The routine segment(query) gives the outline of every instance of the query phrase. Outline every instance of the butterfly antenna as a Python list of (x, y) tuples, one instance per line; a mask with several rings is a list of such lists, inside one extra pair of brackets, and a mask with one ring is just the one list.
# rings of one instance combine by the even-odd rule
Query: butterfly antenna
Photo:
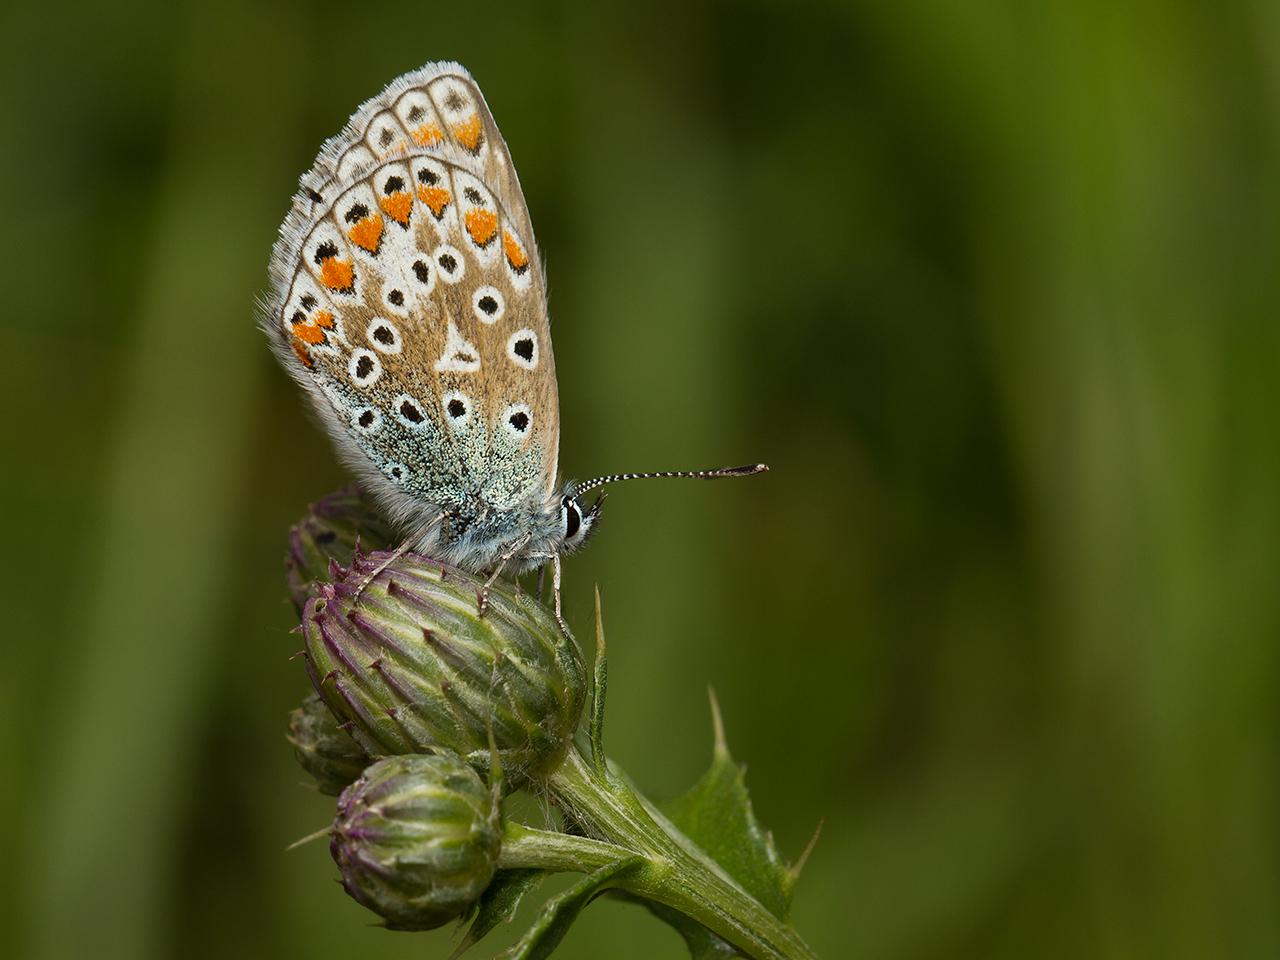
[(749, 476), (769, 471), (768, 465), (763, 463), (754, 463), (740, 466), (696, 471), (667, 471), (640, 473), (624, 473), (599, 477), (574, 485), (573, 490), (575, 496), (579, 496), (603, 485), (627, 480), (665, 478), (716, 479)]

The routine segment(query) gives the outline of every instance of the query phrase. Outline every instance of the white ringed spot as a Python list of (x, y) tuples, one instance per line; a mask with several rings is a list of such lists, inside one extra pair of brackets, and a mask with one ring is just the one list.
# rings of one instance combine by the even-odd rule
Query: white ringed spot
[(517, 365), (528, 370), (533, 370), (537, 368), (539, 356), (537, 336), (531, 329), (526, 328), (514, 332), (508, 339), (506, 347), (508, 358)]
[(531, 408), (523, 402), (509, 405), (502, 413), (502, 429), (506, 431), (508, 435), (518, 440), (522, 440), (530, 434), (533, 425)]
[(389, 311), (403, 316), (408, 314), (409, 309), (406, 303), (406, 296), (404, 290), (400, 287), (387, 286), (383, 291), (383, 305)]
[(381, 412), (372, 406), (356, 407), (351, 412), (351, 422), (354, 429), (363, 434), (370, 435), (377, 433), (381, 428), (383, 420)]
[(392, 401), (392, 411), (398, 422), (411, 430), (420, 432), (430, 429), (430, 424), (422, 404), (415, 398), (407, 394), (401, 394)]
[(380, 317), (375, 317), (370, 323), (366, 332), (367, 339), (375, 349), (385, 354), (393, 355), (401, 352), (403, 345), (399, 330), (389, 321)]
[(349, 377), (354, 385), (361, 388), (368, 388), (376, 382), (382, 371), (382, 366), (376, 354), (369, 350), (361, 348), (353, 351), (348, 366)]
[(450, 284), (455, 284), (461, 280), (465, 273), (465, 261), (461, 251), (449, 244), (440, 244), (432, 254), (432, 258), (437, 268), (441, 280)]
[(441, 397), (441, 406), (445, 416), (445, 420), (456, 430), (460, 431), (465, 428), (471, 417), (472, 403), (469, 397), (459, 391), (448, 391)]
[(489, 285), (478, 287), (473, 293), (472, 298), (473, 313), (483, 323), (491, 325), (501, 320), (505, 313), (505, 300), (502, 294), (496, 287)]

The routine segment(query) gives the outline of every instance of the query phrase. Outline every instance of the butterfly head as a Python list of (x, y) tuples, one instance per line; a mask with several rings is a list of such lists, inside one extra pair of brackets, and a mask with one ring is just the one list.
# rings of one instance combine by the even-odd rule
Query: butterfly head
[(559, 503), (559, 516), (561, 547), (562, 552), (569, 553), (581, 548), (589, 538), (600, 516), (606, 494), (601, 494), (589, 507), (584, 503), (574, 485), (570, 484), (565, 489)]

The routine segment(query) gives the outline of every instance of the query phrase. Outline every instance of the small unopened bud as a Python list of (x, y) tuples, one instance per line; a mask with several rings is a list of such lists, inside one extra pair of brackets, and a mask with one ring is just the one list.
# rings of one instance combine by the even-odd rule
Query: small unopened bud
[(323, 793), (335, 796), (358, 778), (372, 758), (340, 727), (331, 712), (318, 695), (313, 692), (306, 697), (302, 705), (293, 711), (290, 717), (288, 738), (294, 747), (296, 757), (303, 768), (315, 779), (318, 789)]
[(488, 763), (490, 726), (503, 768), (514, 778), (555, 768), (577, 727), (585, 697), (585, 670), (577, 645), (563, 635), (549, 611), (531, 597), (517, 596), (504, 585), (494, 584), (484, 616), (478, 612), (479, 579), (413, 554), (402, 555), (374, 575), (390, 557), (386, 553), (354, 558), (351, 568), (334, 583), (321, 585), (302, 616), (308, 668), (314, 686), (340, 721), (350, 721), (351, 734), (371, 756), (449, 751), (460, 755), (483, 769)]
[(364, 549), (381, 549), (392, 545), (393, 535), (387, 524), (355, 487), (349, 487), (323, 497), (310, 505), (307, 515), (289, 530), (289, 552), (286, 557), (286, 575), (291, 598), (300, 615), (305, 602), (314, 592), (314, 582), (329, 580), (331, 561), (343, 567), (351, 562), (357, 540)]
[(340, 797), (329, 849), (339, 868), (344, 888), (358, 902), (382, 916), (392, 928), (414, 930), (436, 928), (464, 912), (480, 897), (494, 876), (501, 844), (500, 818), (492, 793), (471, 766), (451, 754), (394, 756), (374, 763)]

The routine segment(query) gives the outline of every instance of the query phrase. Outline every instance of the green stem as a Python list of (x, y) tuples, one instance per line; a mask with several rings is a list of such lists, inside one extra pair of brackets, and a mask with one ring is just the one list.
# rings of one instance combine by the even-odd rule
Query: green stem
[[(514, 865), (541, 866), (553, 859), (568, 865), (550, 869), (594, 869), (620, 857), (641, 856), (644, 866), (618, 875), (616, 886), (673, 908), (694, 919), (755, 960), (817, 960), (815, 955), (796, 932), (752, 897), (646, 799), (614, 767), (604, 773), (589, 763), (572, 744), (561, 765), (541, 782), (544, 788), (572, 819), (600, 840), (530, 831), (512, 856), (537, 857), (536, 848), (542, 848), (548, 860), (535, 862), (531, 858)], [(552, 847), (547, 840), (554, 835), (569, 843)]]
[(593, 839), (538, 829), (507, 820), (503, 825), (503, 836), (498, 869), (523, 869), (532, 868), (556, 872), (577, 871), (589, 872), (601, 867), (609, 866), (634, 856), (632, 852), (616, 845)]

